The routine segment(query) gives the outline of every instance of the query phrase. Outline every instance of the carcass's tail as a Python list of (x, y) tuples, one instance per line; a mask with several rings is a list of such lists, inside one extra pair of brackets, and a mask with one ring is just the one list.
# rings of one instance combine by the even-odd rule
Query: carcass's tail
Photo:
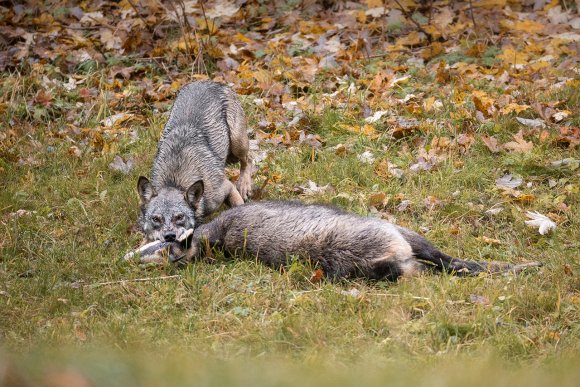
[(518, 273), (530, 267), (542, 267), (542, 262), (532, 262), (521, 264), (512, 264), (504, 262), (490, 261), (491, 262), (473, 261), (467, 261), (452, 257), (442, 252), (424, 238), (412, 231), (400, 227), (400, 231), (411, 247), (415, 258), (439, 271), (449, 272), (464, 276), (476, 275), (483, 272), (492, 273), (509, 272)]

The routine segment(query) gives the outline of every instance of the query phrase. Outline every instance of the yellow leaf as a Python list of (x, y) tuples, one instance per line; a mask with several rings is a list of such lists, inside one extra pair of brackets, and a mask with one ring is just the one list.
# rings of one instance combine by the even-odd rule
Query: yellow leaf
[(373, 125), (369, 124), (365, 124), (361, 126), (358, 125), (354, 125), (340, 124), (340, 127), (344, 129), (354, 133), (367, 135), (372, 137), (376, 135), (376, 131)]
[(530, 20), (516, 21), (507, 20), (503, 20), (499, 22), (502, 28), (508, 32), (513, 30), (526, 32), (531, 33), (538, 33), (544, 31), (544, 25), (538, 22)]
[(375, 192), (377, 193), (372, 193), (369, 198), (369, 202), (371, 206), (377, 207), (383, 205), (385, 201), (386, 197), (385, 193), (381, 192)]
[(479, 236), (481, 237), (477, 237), (476, 239), (484, 243), (492, 245), (501, 245), (502, 243), (501, 241), (497, 239), (491, 238), (484, 236)]
[(443, 104), (440, 100), (436, 100), (435, 97), (429, 97), (424, 100), (423, 105), (425, 112), (429, 112), (433, 110), (438, 111), (443, 105)]
[(444, 50), (442, 44), (439, 42), (435, 41), (430, 45), (420, 52), (423, 59), (427, 61), (443, 53)]
[(476, 8), (486, 8), (491, 9), (495, 7), (501, 7), (503, 8), (506, 4), (507, 0), (478, 0), (473, 2), (473, 7)]
[(364, 0), (368, 8), (375, 8), (382, 7), (384, 6), (383, 1), (384, 0)]
[(537, 71), (543, 68), (546, 68), (551, 66), (551, 64), (547, 61), (538, 61), (529, 65), (529, 69), (530, 67), (533, 71)]
[(530, 108), (530, 106), (526, 105), (520, 105), (516, 103), (510, 103), (502, 108), (501, 107), (500, 113), (505, 115), (514, 112), (519, 113), (526, 110)]
[(521, 202), (531, 202), (535, 199), (535, 195), (531, 194), (520, 194), (514, 199)]
[(514, 65), (521, 64), (523, 65), (528, 63), (528, 54), (523, 52), (514, 50), (513, 47), (506, 47), (502, 52), (497, 58), (504, 62)]
[(253, 72), (253, 77), (258, 83), (263, 84), (269, 84), (272, 82), (272, 78), (271, 74), (267, 71), (262, 69), (260, 69)]
[(251, 39), (242, 34), (243, 33), (238, 32), (234, 37), (233, 40), (235, 41), (239, 41), (250, 44), (254, 43), (255, 42)]
[(494, 100), (488, 96), (485, 92), (478, 90), (474, 90), (472, 93), (473, 99), (476, 109), (488, 116), (493, 114), (495, 111)]
[(425, 41), (426, 41), (426, 37), (424, 33), (422, 33), (415, 31), (413, 31), (406, 36), (397, 39), (396, 44), (406, 46), (415, 46), (420, 44)]
[(196, 18), (196, 21), (200, 30), (205, 30), (206, 28), (208, 32), (211, 36), (212, 35), (217, 32), (218, 29), (214, 22), (215, 21), (210, 18), (209, 18), (200, 17)]

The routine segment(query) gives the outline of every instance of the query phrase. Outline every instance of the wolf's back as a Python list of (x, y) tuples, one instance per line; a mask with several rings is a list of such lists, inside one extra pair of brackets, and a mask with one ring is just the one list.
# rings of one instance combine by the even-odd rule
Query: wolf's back
[(225, 86), (210, 81), (199, 81), (184, 86), (178, 95), (171, 111), (170, 116), (162, 134), (153, 166), (152, 178), (154, 186), (158, 188), (169, 185), (186, 188), (192, 183), (191, 179), (195, 177), (201, 177), (210, 188), (214, 180), (219, 185), (224, 178), (224, 168), (228, 154), (230, 139), (228, 124), (226, 118), (226, 111), (229, 101), (229, 93)]

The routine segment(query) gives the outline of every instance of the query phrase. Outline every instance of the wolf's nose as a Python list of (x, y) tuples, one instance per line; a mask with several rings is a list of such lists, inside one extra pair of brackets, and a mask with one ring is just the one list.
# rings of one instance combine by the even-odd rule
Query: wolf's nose
[(176, 233), (174, 232), (166, 232), (168, 233), (164, 233), (164, 235), (163, 235), (166, 242), (174, 242), (176, 239)]

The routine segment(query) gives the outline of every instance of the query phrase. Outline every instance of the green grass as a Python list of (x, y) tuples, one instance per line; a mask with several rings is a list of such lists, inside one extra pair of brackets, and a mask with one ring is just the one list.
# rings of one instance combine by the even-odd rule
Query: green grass
[[(69, 153), (70, 142), (58, 132), (66, 125), (66, 109), (74, 105), (79, 95), (64, 96), (60, 106), (39, 116), (23, 109), (35, 91), (32, 79), (14, 77), (5, 82), (17, 86), (3, 117), (6, 124), (13, 118), (23, 122), (0, 150), (0, 343), (18, 371), (33, 383), (46, 382), (48, 377), (63, 377), (62, 370), (76, 370), (98, 385), (246, 384), (251, 385), (337, 384), (456, 385), (574, 385), (579, 377), (577, 365), (580, 339), (579, 289), (580, 211), (578, 171), (550, 168), (549, 161), (579, 156), (576, 150), (536, 143), (531, 154), (492, 153), (478, 140), (464, 153), (454, 150), (432, 170), (413, 173), (408, 169), (417, 159), (416, 139), (450, 135), (448, 127), (394, 141), (385, 132), (373, 140), (337, 129), (337, 123), (353, 121), (344, 111), (330, 109), (310, 116), (310, 132), (320, 134), (326, 145), (316, 151), (305, 145), (269, 149), (271, 157), (262, 163), (254, 179), (260, 184), (269, 177), (263, 199), (290, 199), (330, 203), (361, 214), (370, 214), (370, 196), (380, 191), (387, 196), (379, 210), (400, 224), (421, 232), (451, 255), (475, 259), (494, 259), (512, 262), (539, 260), (546, 265), (540, 270), (517, 275), (459, 278), (448, 275), (426, 275), (393, 283), (362, 280), (310, 283), (311, 267), (295, 264), (280, 273), (253, 261), (219, 261), (215, 264), (195, 263), (180, 271), (169, 266), (141, 267), (118, 262), (125, 252), (139, 243), (140, 236), (131, 231), (137, 217), (138, 203), (135, 187), (138, 175), (148, 175), (164, 117), (147, 111), (147, 121), (133, 125), (139, 136), (134, 143), (127, 134), (114, 141), (115, 152), (98, 153), (86, 141), (79, 159)], [(507, 171), (517, 174), (533, 186), (518, 189), (535, 197), (529, 204), (502, 194), (494, 182)], [(524, 224), (526, 209), (559, 215), (559, 229), (552, 235), (542, 236)], [(379, 162), (385, 158), (405, 171), (403, 179), (378, 177), (374, 165), (362, 163), (356, 156), (370, 150)], [(311, 197), (298, 197), (293, 188), (310, 180), (333, 187), (335, 191)], [(136, 160), (137, 168), (126, 176), (107, 167), (116, 153)], [(84, 125), (95, 128), (108, 106), (101, 96), (90, 112), (83, 111)], [(499, 118), (489, 127), (502, 126), (502, 142), (518, 131), (513, 121), (507, 129)], [(430, 210), (423, 203), (427, 196), (434, 196), (442, 203)], [(500, 202), (505, 209), (494, 217), (484, 211)], [(333, 147), (342, 142), (350, 147), (346, 155), (338, 156)], [(249, 106), (251, 124), (255, 126), (261, 113)], [(402, 198), (413, 201), (405, 212), (396, 210)], [(87, 83), (105, 88), (96, 72)], [(555, 204), (564, 202), (569, 210), (557, 212)], [(434, 118), (451, 122), (447, 111)], [(501, 244), (488, 244), (481, 237), (497, 239)], [(39, 163), (17, 164), (31, 156)], [(13, 213), (22, 209), (30, 212), (17, 218)], [(548, 186), (549, 179), (557, 182), (553, 189)]]

